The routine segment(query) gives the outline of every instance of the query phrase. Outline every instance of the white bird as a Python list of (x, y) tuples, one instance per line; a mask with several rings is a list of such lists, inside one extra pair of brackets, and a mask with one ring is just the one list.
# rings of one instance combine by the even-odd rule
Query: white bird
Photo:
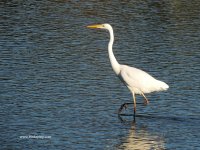
[[(143, 96), (145, 100), (145, 103), (148, 104), (149, 102), (145, 95), (144, 94), (153, 92), (157, 91), (161, 91), (166, 90), (170, 87), (165, 83), (156, 79), (144, 71), (136, 68), (125, 65), (119, 64), (114, 55), (113, 52), (112, 48), (114, 40), (114, 35), (112, 26), (108, 24), (97, 24), (95, 25), (90, 25), (86, 27), (90, 28), (94, 28), (105, 29), (109, 31), (110, 35), (110, 40), (108, 46), (108, 52), (111, 65), (113, 69), (116, 74), (121, 80), (128, 88), (131, 92), (133, 97), (134, 115), (134, 119), (135, 118), (136, 110), (136, 94), (139, 94)], [(120, 113), (124, 106), (126, 108), (128, 103), (124, 103), (120, 108), (118, 113)]]

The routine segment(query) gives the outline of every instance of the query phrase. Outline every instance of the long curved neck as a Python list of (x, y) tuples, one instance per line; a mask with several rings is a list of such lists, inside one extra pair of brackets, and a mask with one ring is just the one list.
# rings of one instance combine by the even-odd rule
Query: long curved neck
[(110, 36), (110, 40), (108, 46), (109, 60), (110, 58), (111, 65), (115, 73), (118, 74), (120, 73), (120, 65), (117, 61), (113, 53), (112, 46), (113, 46), (114, 38), (114, 34), (112, 29), (113, 28), (109, 29)]

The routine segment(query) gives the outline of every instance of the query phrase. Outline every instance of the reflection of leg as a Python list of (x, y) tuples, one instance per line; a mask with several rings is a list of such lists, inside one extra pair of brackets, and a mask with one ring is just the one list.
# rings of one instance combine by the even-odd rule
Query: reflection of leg
[(145, 100), (144, 104), (146, 105), (150, 102), (149, 101), (144, 94), (145, 93), (141, 93)]
[(136, 98), (134, 92), (133, 94), (133, 99), (134, 111), (134, 119), (135, 121), (136, 109)]
[(118, 110), (118, 114), (120, 114), (123, 109), (127, 109), (127, 108), (129, 104), (134, 104), (132, 103), (125, 103), (123, 104), (122, 104)]

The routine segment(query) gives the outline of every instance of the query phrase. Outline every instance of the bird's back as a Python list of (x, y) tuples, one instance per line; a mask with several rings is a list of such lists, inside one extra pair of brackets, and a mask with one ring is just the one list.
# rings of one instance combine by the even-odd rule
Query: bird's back
[(120, 71), (121, 70), (119, 75), (120, 77), (130, 90), (136, 94), (146, 93), (150, 93), (156, 91), (161, 91), (166, 90), (170, 87), (165, 83), (156, 79), (144, 71), (133, 67), (130, 67), (126, 65), (121, 65), (120, 67)]

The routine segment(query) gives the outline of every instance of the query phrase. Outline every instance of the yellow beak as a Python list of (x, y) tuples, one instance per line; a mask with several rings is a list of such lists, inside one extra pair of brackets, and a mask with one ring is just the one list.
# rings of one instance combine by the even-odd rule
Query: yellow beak
[(101, 24), (97, 24), (93, 25), (88, 25), (87, 28), (103, 28), (103, 25)]

